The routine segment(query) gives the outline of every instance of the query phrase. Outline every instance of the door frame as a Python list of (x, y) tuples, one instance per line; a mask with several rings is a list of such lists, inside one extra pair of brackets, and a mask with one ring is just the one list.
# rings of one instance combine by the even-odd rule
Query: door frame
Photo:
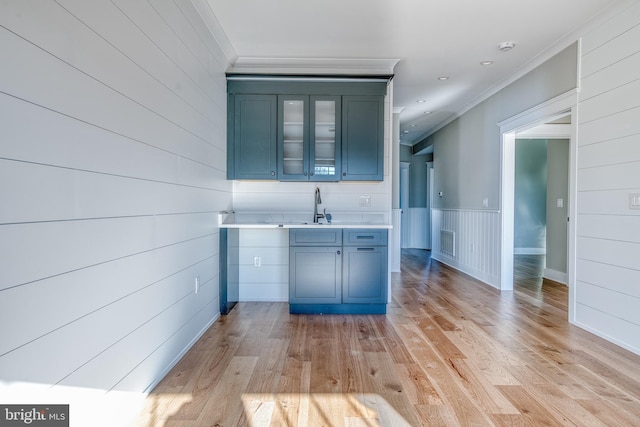
[(500, 202), (501, 209), (500, 276), (500, 290), (513, 290), (514, 220), (515, 135), (518, 132), (567, 115), (571, 116), (569, 157), (568, 238), (567, 276), (569, 291), (568, 314), (570, 323), (575, 319), (575, 288), (576, 246), (577, 152), (577, 115), (578, 91), (574, 89), (498, 123), (500, 129), (501, 141), (500, 149), (501, 155)]

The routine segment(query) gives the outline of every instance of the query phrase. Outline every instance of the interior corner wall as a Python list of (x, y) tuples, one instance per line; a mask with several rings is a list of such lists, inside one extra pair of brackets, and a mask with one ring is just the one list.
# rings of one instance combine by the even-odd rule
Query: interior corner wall
[[(443, 194), (434, 198), (432, 229), (433, 237), (432, 257), (465, 272), (495, 287), (500, 288), (500, 203), (501, 137), (498, 123), (521, 112), (577, 88), (578, 46), (576, 42), (511, 84), (479, 104), (438, 131), (433, 135), (434, 147), (434, 192)], [(443, 230), (454, 237), (454, 253), (441, 251), (440, 237)]]
[[(79, 387), (86, 389), (143, 391), (154, 385), (218, 315), (218, 235), (216, 212), (231, 208), (232, 196), (226, 177), (226, 87), (224, 71), (229, 63), (189, 1), (156, 2), (43, 0), (36, 2), (0, 2), (0, 47), (4, 57), (0, 72), (0, 197), (3, 203), (0, 212), (0, 383)], [(199, 279), (199, 293), (194, 292), (194, 280)]]
[(640, 195), (640, 120), (640, 17), (640, 2), (635, 1), (627, 8), (583, 36), (581, 51), (581, 90), (579, 94), (578, 113), (577, 223), (575, 297), (575, 323), (640, 355), (640, 270), (638, 262), (640, 258), (640, 209), (631, 207), (632, 195)]

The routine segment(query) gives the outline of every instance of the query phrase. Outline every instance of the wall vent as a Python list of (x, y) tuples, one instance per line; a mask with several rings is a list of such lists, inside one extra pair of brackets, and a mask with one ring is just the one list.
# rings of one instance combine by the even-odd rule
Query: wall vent
[(441, 230), (440, 235), (440, 252), (444, 255), (450, 256), (451, 257), (455, 257), (455, 232), (447, 230)]

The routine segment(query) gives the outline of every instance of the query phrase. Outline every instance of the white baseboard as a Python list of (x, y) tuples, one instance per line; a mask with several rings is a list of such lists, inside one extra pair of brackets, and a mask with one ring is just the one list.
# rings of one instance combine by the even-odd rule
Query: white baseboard
[(546, 253), (546, 248), (514, 248), (514, 254), (517, 255), (545, 255)]
[(178, 354), (167, 366), (166, 368), (162, 370), (156, 378), (142, 393), (150, 393), (157, 385), (173, 368), (195, 344), (204, 334), (220, 317), (219, 311), (216, 316), (214, 316)]
[(638, 355), (640, 355), (640, 348), (632, 346), (627, 343), (613, 337), (596, 329), (595, 329), (588, 325), (578, 321), (569, 321), (571, 323), (599, 337), (610, 342)]
[(566, 285), (568, 284), (568, 277), (567, 273), (561, 272), (556, 270), (544, 268), (543, 277), (550, 280)]
[(449, 266), (482, 282), (490, 286), (499, 290), (500, 288), (499, 277), (492, 276), (482, 271), (463, 264), (456, 260), (443, 254), (432, 252), (431, 257), (433, 259)]

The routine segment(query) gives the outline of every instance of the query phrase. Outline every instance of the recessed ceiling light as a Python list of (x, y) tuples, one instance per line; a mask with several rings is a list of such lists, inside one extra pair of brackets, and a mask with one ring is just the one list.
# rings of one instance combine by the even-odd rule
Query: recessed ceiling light
[(421, 100), (417, 100), (416, 102), (420, 103), (424, 103), (427, 101), (422, 99)]
[(430, 114), (433, 112), (429, 111), (425, 111), (424, 114)]
[(503, 42), (498, 45), (499, 50), (500, 50), (504, 52), (509, 51), (515, 47), (515, 43), (510, 41), (506, 41), (508, 42)]
[(416, 127), (416, 124), (411, 124), (410, 127)]
[(489, 60), (487, 61), (482, 61), (480, 64), (484, 66), (487, 66), (493, 64), (494, 61)]
[(443, 81), (447, 80), (450, 78), (447, 76), (441, 76), (437, 78), (438, 80)]
[(404, 130), (403, 133), (403, 134), (407, 134), (410, 132), (408, 130)]

